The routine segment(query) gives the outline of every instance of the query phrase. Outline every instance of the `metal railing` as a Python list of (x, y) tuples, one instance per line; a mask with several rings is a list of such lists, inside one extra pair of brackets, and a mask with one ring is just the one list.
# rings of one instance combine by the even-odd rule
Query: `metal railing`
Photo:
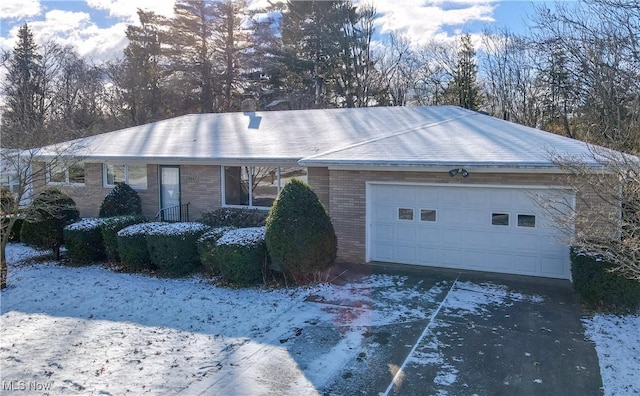
[(183, 204), (174, 206), (161, 209), (155, 216), (155, 221), (178, 222), (189, 222), (189, 207), (190, 203)]

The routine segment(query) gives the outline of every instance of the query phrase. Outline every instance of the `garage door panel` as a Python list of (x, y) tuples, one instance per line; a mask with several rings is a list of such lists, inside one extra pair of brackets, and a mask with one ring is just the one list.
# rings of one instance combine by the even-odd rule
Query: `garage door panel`
[(378, 243), (371, 246), (372, 251), (372, 255), (378, 259), (376, 260), (385, 261), (392, 261), (394, 258), (394, 245), (390, 243), (385, 244), (383, 243)]
[(417, 248), (415, 246), (403, 245), (396, 245), (395, 254), (398, 259), (402, 262), (414, 263), (418, 262), (417, 258), (416, 253)]
[[(565, 278), (570, 277), (568, 247), (557, 243), (559, 232), (542, 216), (541, 211), (531, 199), (532, 195), (543, 197), (557, 193), (544, 190), (529, 190), (515, 187), (388, 185), (378, 185), (372, 184), (367, 198), (371, 225), (369, 253), (372, 260), (376, 260), (520, 274)], [(492, 213), (509, 213), (509, 222), (507, 226), (492, 225)], [(399, 220), (398, 208), (406, 208), (414, 214), (410, 220)], [(518, 224), (518, 214), (529, 216), (528, 223)], [(535, 227), (524, 226), (531, 223), (531, 216), (535, 216)], [(571, 203), (569, 194), (563, 193)], [(425, 210), (425, 216), (421, 216), (421, 210)]]
[(381, 204), (376, 204), (372, 205), (372, 215), (374, 216), (373, 221), (394, 221), (397, 216), (397, 207), (394, 205), (383, 204), (379, 203)]
[(542, 273), (552, 277), (568, 277), (570, 274), (568, 268), (564, 264), (564, 260), (559, 257), (543, 257), (541, 261), (540, 269)]
[(394, 235), (394, 225), (390, 224), (379, 224), (373, 228), (373, 239), (372, 241), (374, 246), (379, 243), (386, 242), (391, 243), (395, 240)]
[(418, 229), (417, 236), (420, 246), (438, 246), (441, 242), (441, 238), (442, 234), (441, 234), (440, 230), (434, 229), (427, 229), (422, 227)]
[(399, 225), (395, 227), (396, 233), (395, 237), (397, 242), (414, 244), (419, 241), (416, 237), (417, 230), (415, 226), (407, 225)]
[(535, 255), (514, 255), (512, 261), (512, 268), (514, 273), (525, 274), (529, 274), (534, 275), (540, 273), (538, 264), (539, 260), (539, 257)]

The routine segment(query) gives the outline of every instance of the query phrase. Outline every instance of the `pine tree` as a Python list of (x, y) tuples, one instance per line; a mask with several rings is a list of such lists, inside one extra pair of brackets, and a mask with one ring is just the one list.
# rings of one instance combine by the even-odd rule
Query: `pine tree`
[(221, 77), (221, 92), (222, 99), (218, 109), (226, 112), (240, 109), (240, 94), (239, 89), (243, 79), (241, 71), (247, 63), (245, 52), (248, 46), (248, 35), (242, 26), (247, 22), (248, 17), (246, 9), (247, 5), (245, 0), (221, 0), (213, 4), (214, 15), (213, 36), (213, 41), (215, 49), (214, 66)]
[(481, 99), (477, 83), (476, 53), (469, 34), (466, 34), (461, 37), (460, 48), (458, 54), (458, 60), (456, 69), (453, 80), (450, 85), (449, 89), (453, 103), (466, 109), (477, 110), (481, 103)]
[[(168, 42), (172, 76), (175, 84), (182, 87), (185, 94), (186, 106), (186, 112), (210, 113), (214, 111), (215, 105), (216, 80), (212, 61), (214, 50), (212, 43), (213, 29), (215, 10), (210, 1), (202, 0), (177, 0), (174, 8), (175, 16), (169, 23)], [(191, 97), (190, 92), (197, 92), (197, 97)]]
[(26, 23), (18, 29), (16, 45), (7, 60), (7, 73), (2, 86), (5, 96), (6, 110), (2, 118), (3, 142), (3, 148), (28, 148), (37, 143), (43, 143), (43, 139), (45, 116), (45, 92), (43, 78), (42, 56), (37, 52), (38, 48), (34, 41), (33, 34)]

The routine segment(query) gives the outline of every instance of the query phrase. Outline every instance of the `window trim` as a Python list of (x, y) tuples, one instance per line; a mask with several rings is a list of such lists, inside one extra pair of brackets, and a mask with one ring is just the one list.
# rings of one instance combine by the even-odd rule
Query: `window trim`
[[(84, 183), (70, 182), (69, 166), (64, 167), (63, 174), (64, 172), (64, 181), (52, 181), (52, 167), (51, 163), (46, 163), (46, 169), (45, 176), (47, 185), (68, 186), (85, 186), (86, 178)], [(85, 163), (79, 162), (70, 166), (75, 166), (79, 165), (82, 166), (83, 172), (83, 179), (85, 176)]]
[[(517, 216), (516, 221), (516, 225), (518, 228), (525, 229), (533, 229), (537, 228), (538, 224), (537, 220), (537, 216), (534, 214), (522, 213), (518, 213)], [(522, 225), (520, 224), (520, 220), (521, 216), (532, 217), (533, 219), (533, 226), (526, 225)]]
[[(412, 207), (398, 207), (397, 212), (396, 211), (397, 215), (396, 221), (407, 222), (411, 222), (415, 221), (416, 217), (415, 214), (416, 210)], [(411, 218), (402, 218), (401, 211), (411, 211), (410, 214)]]
[(146, 186), (136, 185), (131, 185), (129, 182), (129, 168), (130, 164), (126, 163), (102, 163), (103, 188), (111, 188), (115, 187), (115, 184), (108, 184), (107, 171), (107, 165), (117, 166), (122, 165), (125, 167), (124, 174), (124, 178), (125, 178), (124, 182), (132, 188), (136, 190), (148, 190), (148, 173), (147, 164), (137, 165), (131, 165), (136, 166), (144, 167), (146, 175)]
[[(492, 211), (490, 214), (490, 225), (493, 227), (510, 227), (512, 223), (511, 222), (511, 213), (507, 211)], [(493, 222), (494, 218), (494, 215), (506, 215), (507, 220), (506, 224), (496, 224)]]
[[(438, 222), (438, 210), (436, 209), (420, 208), (419, 212), (420, 217), (419, 218), (419, 222), (429, 224)], [(433, 212), (435, 220), (423, 220), (422, 217), (422, 212), (425, 211), (429, 211)]]

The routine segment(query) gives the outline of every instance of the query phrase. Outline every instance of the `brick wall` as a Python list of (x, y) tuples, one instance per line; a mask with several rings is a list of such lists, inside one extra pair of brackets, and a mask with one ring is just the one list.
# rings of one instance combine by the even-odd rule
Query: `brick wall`
[(329, 172), (328, 168), (308, 168), (308, 183), (312, 188), (327, 211), (330, 211), (329, 186)]
[[(398, 182), (421, 183), (448, 183), (460, 185), (488, 184), (497, 185), (543, 185), (562, 186), (567, 185), (567, 176), (547, 174), (474, 173), (468, 178), (457, 177), (453, 178), (446, 172), (435, 173), (417, 172), (350, 171), (342, 170), (329, 170), (329, 203), (330, 213), (338, 239), (338, 261), (361, 263), (365, 261), (366, 247), (365, 233), (366, 221), (366, 182)], [(583, 199), (577, 199), (577, 211), (584, 218), (589, 217), (584, 208)], [(578, 197), (593, 201), (598, 198), (594, 195), (587, 197)], [(593, 207), (602, 207), (601, 204)]]
[(182, 165), (180, 174), (181, 182), (181, 200), (183, 204), (190, 202), (189, 212), (191, 221), (198, 220), (204, 212), (210, 211), (221, 207), (221, 170), (220, 166), (206, 165)]

